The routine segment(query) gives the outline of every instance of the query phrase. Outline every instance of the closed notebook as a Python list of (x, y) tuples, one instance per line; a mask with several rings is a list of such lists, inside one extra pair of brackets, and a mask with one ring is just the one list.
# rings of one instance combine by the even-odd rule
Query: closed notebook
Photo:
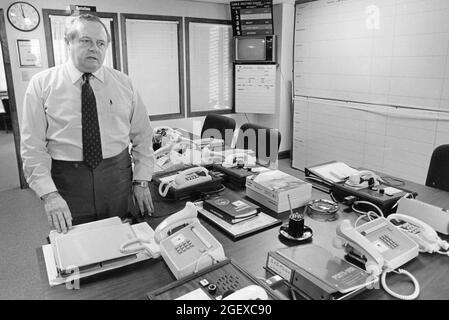
[(203, 204), (204, 209), (216, 214), (220, 215), (224, 219), (233, 222), (237, 222), (239, 220), (251, 217), (257, 215), (260, 209), (258, 206), (248, 201), (243, 199), (237, 195), (231, 193), (227, 193), (227, 194), (209, 199), (205, 200)]

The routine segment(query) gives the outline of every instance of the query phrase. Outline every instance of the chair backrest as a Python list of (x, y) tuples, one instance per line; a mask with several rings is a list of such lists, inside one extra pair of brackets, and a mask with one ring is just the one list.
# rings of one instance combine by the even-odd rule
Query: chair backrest
[(439, 146), (433, 151), (429, 166), (426, 182), (426, 186), (437, 188), (442, 190), (449, 191), (449, 144), (445, 144)]
[(225, 145), (231, 145), (233, 139), (235, 127), (236, 127), (236, 121), (232, 118), (217, 114), (208, 114), (206, 117), (202, 128), (201, 135), (202, 138), (216, 138), (225, 140)]
[(6, 115), (10, 115), (9, 100), (8, 98), (3, 98), (2, 101), (3, 107), (5, 111)]
[(281, 134), (278, 130), (252, 123), (244, 123), (239, 129), (235, 148), (248, 149), (255, 151), (259, 163), (264, 163), (268, 160), (272, 161), (276, 161), (281, 141)]

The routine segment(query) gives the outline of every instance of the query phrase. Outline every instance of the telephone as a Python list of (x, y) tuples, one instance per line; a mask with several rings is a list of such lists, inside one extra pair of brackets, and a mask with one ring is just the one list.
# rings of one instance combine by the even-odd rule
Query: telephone
[(209, 148), (207, 146), (202, 149), (202, 162), (205, 164), (222, 163), (223, 161), (223, 156), (224, 158), (223, 152), (219, 151), (214, 151)]
[(345, 185), (355, 188), (360, 189), (378, 186), (383, 180), (376, 174), (371, 171), (366, 170), (362, 170), (348, 177), (345, 182)]
[(449, 210), (439, 207), (420, 201), (416, 199), (412, 199), (403, 197), (398, 202), (397, 212), (419, 219), (421, 221), (426, 223), (438, 232), (449, 236)]
[(133, 240), (122, 245), (120, 249), (121, 253), (127, 253), (145, 250), (154, 258), (161, 256), (167, 264), (174, 276), (179, 279), (196, 272), (215, 263), (219, 262), (226, 259), (222, 245), (202, 226), (197, 218), (197, 207), (191, 202), (187, 202), (185, 208), (167, 218), (159, 224), (155, 230), (154, 239), (143, 239)]
[(169, 127), (165, 126), (160, 126), (153, 129), (153, 137), (152, 135), (153, 149), (156, 151), (173, 141), (176, 141), (179, 135), (176, 131)]
[(237, 167), (252, 167), (256, 166), (256, 157), (255, 157), (251, 155), (246, 152), (239, 152), (235, 153), (232, 153), (226, 156), (224, 161), (221, 165), (226, 168)]
[(419, 285), (416, 279), (407, 271), (399, 269), (397, 273), (402, 273), (410, 277), (415, 286), (415, 290), (410, 296), (402, 296), (390, 290), (386, 284), (386, 274), (399, 267), (418, 256), (419, 253), (418, 244), (405, 233), (396, 227), (386, 218), (380, 217), (355, 228), (351, 226), (349, 220), (343, 220), (337, 229), (337, 234), (345, 242), (345, 248), (348, 257), (364, 265), (367, 272), (371, 273), (375, 278), (381, 276), (381, 282), (385, 290), (392, 295), (398, 298), (407, 300), (414, 299), (419, 295)]
[[(408, 234), (419, 246), (419, 251), (421, 252), (434, 253), (438, 253), (443, 254), (449, 256), (449, 243), (443, 240), (439, 237), (434, 229), (424, 222), (416, 218), (406, 215), (398, 213), (394, 213), (386, 218), (393, 223), (398, 229)], [(443, 249), (444, 251), (440, 251)]]
[(166, 169), (172, 165), (183, 163), (183, 160), (181, 156), (180, 151), (182, 153), (186, 148), (190, 147), (191, 141), (183, 136), (178, 130), (173, 129), (169, 127), (158, 127), (153, 130), (153, 149), (155, 150), (154, 154), (156, 162), (161, 169)]
[(200, 166), (209, 165), (215, 163), (221, 163), (223, 160), (222, 152), (212, 151), (207, 147), (202, 148), (204, 149), (197, 149), (187, 148), (183, 153), (181, 157), (183, 163), (187, 165), (195, 165)]
[(222, 299), (224, 300), (268, 300), (268, 295), (266, 291), (261, 286), (255, 285), (249, 285), (247, 286), (234, 292), (227, 296)]
[(212, 177), (209, 175), (209, 171), (203, 167), (195, 167), (180, 172), (176, 175), (162, 178), (159, 187), (159, 193), (162, 197), (166, 197), (170, 188), (181, 189), (186, 187), (191, 186), (208, 181), (212, 181)]

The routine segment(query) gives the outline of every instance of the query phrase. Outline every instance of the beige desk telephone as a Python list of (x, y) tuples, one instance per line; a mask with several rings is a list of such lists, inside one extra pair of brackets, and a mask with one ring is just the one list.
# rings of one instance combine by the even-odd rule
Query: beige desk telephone
[(140, 239), (131, 241), (123, 244), (120, 249), (122, 253), (127, 253), (145, 250), (154, 258), (162, 256), (164, 260), (176, 278), (179, 279), (203, 269), (213, 264), (226, 259), (222, 245), (202, 226), (197, 218), (197, 207), (191, 202), (187, 202), (185, 208), (162, 221), (155, 230), (154, 239)]
[(351, 226), (349, 220), (343, 220), (337, 229), (337, 234), (345, 243), (345, 249), (349, 256), (365, 265), (366, 271), (377, 277), (381, 277), (381, 282), (384, 289), (390, 294), (398, 298), (409, 300), (417, 298), (419, 294), (419, 284), (415, 278), (407, 271), (400, 269), (397, 272), (409, 276), (415, 286), (415, 291), (409, 296), (400, 295), (390, 290), (386, 284), (386, 274), (392, 271), (418, 256), (419, 252), (418, 244), (405, 233), (397, 228), (386, 218), (380, 217), (355, 228)]
[(228, 168), (241, 166), (248, 167), (252, 167), (256, 166), (256, 157), (251, 155), (247, 152), (240, 152), (236, 153), (232, 153), (226, 156), (224, 161), (221, 166)]
[(183, 159), (181, 153), (188, 148), (191, 147), (191, 141), (183, 136), (179, 130), (173, 129), (169, 127), (156, 127), (153, 132), (153, 145), (159, 145), (160, 147), (154, 153), (157, 165), (163, 170), (177, 164), (183, 163)]
[(159, 187), (159, 193), (162, 197), (166, 197), (170, 188), (180, 189), (191, 186), (208, 181), (211, 181), (212, 179), (207, 169), (203, 167), (194, 167), (180, 172), (176, 175), (162, 178)]
[(399, 213), (388, 215), (387, 219), (391, 222), (400, 230), (404, 232), (408, 235), (418, 244), (420, 252), (433, 253), (438, 253), (444, 255), (449, 255), (449, 243), (443, 240), (438, 236), (436, 231), (430, 226), (426, 223), (417, 218), (407, 215)]
[(268, 300), (268, 295), (265, 289), (260, 286), (256, 285), (249, 285), (237, 291), (236, 291), (222, 299), (225, 300)]
[(349, 176), (345, 182), (345, 185), (355, 188), (360, 189), (369, 187), (378, 186), (383, 180), (378, 175), (371, 171), (367, 170), (363, 170)]

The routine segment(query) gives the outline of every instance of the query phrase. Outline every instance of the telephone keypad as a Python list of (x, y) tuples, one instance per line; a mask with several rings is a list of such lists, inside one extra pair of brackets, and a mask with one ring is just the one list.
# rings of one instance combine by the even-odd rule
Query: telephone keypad
[(175, 247), (175, 248), (179, 255), (191, 248), (195, 246), (193, 244), (190, 240), (186, 240), (176, 246)]
[(420, 233), (420, 228), (412, 224), (408, 223), (405, 224), (400, 227), (409, 233), (416, 234)]
[(384, 234), (379, 237), (386, 245), (392, 249), (394, 249), (399, 246), (399, 245), (388, 236)]

